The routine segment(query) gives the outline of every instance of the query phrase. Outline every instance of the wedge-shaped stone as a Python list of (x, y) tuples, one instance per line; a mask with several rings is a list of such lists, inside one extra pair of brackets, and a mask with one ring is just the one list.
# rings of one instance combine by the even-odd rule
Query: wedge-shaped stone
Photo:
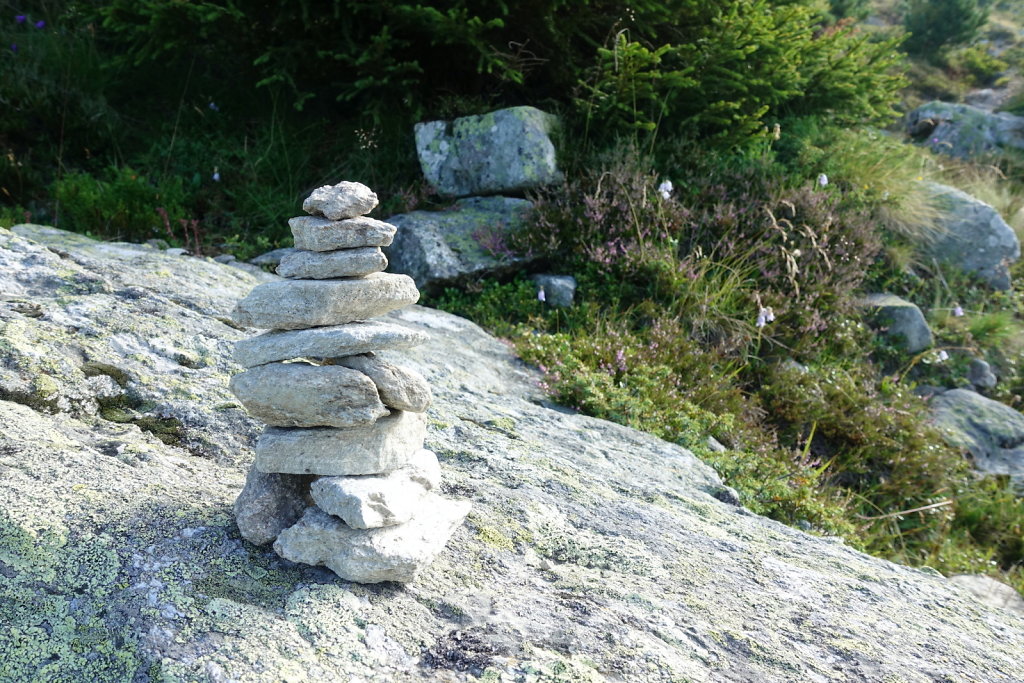
[(247, 327), (290, 330), (341, 324), (376, 316), (415, 303), (420, 295), (411, 278), (404, 275), (377, 273), (366, 277), (343, 280), (288, 280), (265, 283), (254, 288), (234, 309), (232, 317), (237, 324)]
[(424, 495), (440, 486), (441, 471), (437, 458), (432, 451), (421, 449), (415, 453), (407, 465), (386, 475), (334, 477), (323, 477), (314, 482), (310, 490), (312, 498), (320, 509), (345, 521), (350, 527), (363, 529), (390, 526), (406, 522), (422, 510)]
[(234, 513), (241, 535), (253, 544), (260, 545), (272, 542), (282, 530), (295, 524), (302, 516), (306, 509), (313, 505), (309, 489), (314, 477), (306, 475), (294, 475), (261, 472), (253, 466), (249, 470), (244, 487), (234, 504)]
[(368, 426), (339, 429), (311, 428), (299, 428), (289, 429), (268, 427), (258, 439), (255, 450), (255, 467), (265, 472), (335, 476), (378, 474), (390, 472), (407, 464), (414, 453), (421, 449), (426, 435), (426, 422), (424, 414), (398, 411)]
[(278, 275), (288, 278), (307, 279), (326, 279), (344, 277), (359, 277), (385, 270), (388, 264), (388, 260), (379, 247), (363, 247), (326, 252), (296, 250), (283, 257), (277, 269)]
[(324, 358), (359, 354), (377, 350), (409, 348), (423, 343), (428, 339), (428, 335), (415, 329), (387, 322), (370, 320), (335, 326), (289, 331), (272, 331), (238, 341), (234, 349), (234, 361), (244, 367), (251, 367), (271, 362), (304, 357), (313, 358)]
[(318, 366), (302, 363), (272, 363), (253, 368), (233, 376), (230, 381), (230, 389), (252, 416), (271, 426), (286, 427), (347, 427), (367, 425), (390, 413), (381, 402), (375, 384), (364, 374), (352, 369), (332, 365)]
[(407, 523), (378, 529), (353, 529), (339, 519), (315, 507), (309, 509), (298, 523), (280, 533), (273, 547), (282, 558), (312, 565), (326, 565), (343, 579), (363, 583), (374, 583), (386, 581), (411, 582), (441, 551), (457, 527), (463, 522), (471, 507), (469, 501), (451, 501), (429, 493), (419, 514)]
[(377, 387), (381, 400), (386, 406), (401, 410), (416, 412), (425, 412), (431, 401), (431, 391), (425, 378), (419, 373), (387, 362), (372, 354), (353, 356), (332, 359), (334, 364), (353, 369), (363, 373), (370, 378)]
[(294, 245), (297, 249), (321, 252), (342, 249), (390, 245), (396, 232), (396, 226), (366, 216), (337, 221), (311, 216), (300, 216), (288, 220), (294, 239)]
[(378, 203), (378, 198), (372, 190), (362, 183), (344, 181), (332, 186), (328, 185), (317, 188), (303, 201), (303, 210), (312, 215), (323, 216), (335, 220), (356, 217), (370, 212)]

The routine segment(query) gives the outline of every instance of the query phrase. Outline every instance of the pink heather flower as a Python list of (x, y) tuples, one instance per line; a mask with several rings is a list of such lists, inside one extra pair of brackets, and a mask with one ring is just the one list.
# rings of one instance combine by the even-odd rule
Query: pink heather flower
[(546, 302), (546, 296), (545, 291), (543, 286), (538, 288), (537, 296), (537, 300), (541, 302)]
[(964, 317), (964, 311), (960, 305), (956, 304), (953, 309), (952, 314), (955, 317)]

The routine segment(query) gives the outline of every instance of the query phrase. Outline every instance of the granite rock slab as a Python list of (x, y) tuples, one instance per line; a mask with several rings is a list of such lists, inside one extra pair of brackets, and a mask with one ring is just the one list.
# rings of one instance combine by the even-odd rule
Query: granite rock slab
[(303, 363), (272, 363), (252, 368), (231, 377), (230, 385), (231, 390), (252, 416), (269, 425), (280, 427), (347, 427), (368, 425), (389, 413), (381, 401), (374, 382), (362, 372), (334, 365), (319, 366)]
[(322, 186), (313, 191), (303, 202), (303, 210), (312, 215), (323, 216), (332, 220), (347, 219), (367, 214), (377, 206), (378, 202), (377, 196), (369, 187), (357, 182), (344, 181), (334, 185), (328, 185)]
[(371, 379), (378, 391), (382, 402), (388, 407), (413, 412), (425, 412), (430, 405), (431, 395), (430, 388), (425, 378), (417, 372), (394, 364), (370, 353), (363, 355), (342, 357), (331, 359), (334, 364), (361, 372)]
[(409, 582), (440, 553), (455, 530), (464, 520), (471, 507), (469, 501), (452, 501), (429, 493), (421, 513), (407, 523), (378, 529), (353, 529), (341, 520), (315, 507), (308, 509), (300, 521), (279, 535), (273, 549), (282, 557), (291, 561), (314, 565), (325, 565), (343, 579), (363, 583), (377, 583), (386, 581)]
[(351, 527), (363, 529), (390, 526), (403, 523), (422, 512), (424, 496), (440, 486), (441, 470), (436, 456), (431, 450), (421, 449), (415, 453), (407, 465), (385, 475), (334, 477), (322, 477), (312, 484), (310, 493), (317, 506), (322, 510), (341, 519)]
[(307, 508), (313, 505), (309, 489), (314, 477), (306, 475), (296, 475), (261, 472), (254, 467), (250, 467), (244, 486), (233, 506), (236, 522), (243, 538), (256, 545), (260, 545), (272, 542), (282, 530), (293, 525), (300, 519)]
[(396, 232), (395, 226), (385, 222), (363, 216), (339, 221), (334, 221), (324, 218), (312, 216), (301, 216), (289, 219), (289, 225), (293, 235), (295, 248), (321, 252), (343, 249), (390, 245)]
[(325, 358), (352, 355), (387, 349), (404, 349), (424, 343), (429, 336), (418, 329), (383, 321), (369, 320), (334, 326), (287, 331), (272, 331), (240, 340), (235, 344), (233, 357), (235, 362), (244, 367), (251, 367), (271, 362), (303, 357), (310, 358)]
[(323, 326), (338, 325), (377, 316), (414, 303), (418, 300), (419, 293), (412, 279), (407, 276), (385, 273), (377, 273), (366, 277), (341, 280), (288, 280), (265, 283), (254, 288), (236, 307), (231, 316), (235, 323), (245, 327), (292, 330)]
[(426, 433), (426, 420), (424, 414), (398, 411), (367, 426), (346, 428), (286, 428), (268, 427), (257, 440), (255, 451), (255, 465), (260, 471), (296, 474), (313, 474), (329, 476), (343, 476), (387, 473), (406, 465), (415, 453), (422, 448)]
[(325, 252), (295, 250), (282, 259), (276, 273), (284, 278), (299, 279), (327, 279), (345, 277), (360, 277), (385, 270), (389, 262), (379, 247), (362, 247)]

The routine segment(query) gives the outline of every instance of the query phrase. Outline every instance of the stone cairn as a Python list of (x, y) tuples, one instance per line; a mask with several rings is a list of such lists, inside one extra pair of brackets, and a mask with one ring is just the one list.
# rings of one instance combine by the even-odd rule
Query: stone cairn
[(232, 377), (230, 388), (249, 413), (268, 425), (256, 443), (254, 464), (233, 509), (242, 536), (254, 544), (274, 543), (274, 550), (289, 561), (326, 566), (344, 579), (358, 582), (411, 581), (442, 549), (470, 509), (470, 502), (448, 500), (437, 495), (441, 471), (435, 454), (423, 448), (426, 431), (425, 412), (432, 398), (428, 384), (420, 374), (384, 361), (373, 351), (407, 348), (425, 341), (426, 334), (394, 323), (368, 319), (417, 302), (420, 293), (409, 276), (384, 273), (388, 261), (379, 247), (390, 245), (397, 228), (366, 216), (377, 204), (376, 194), (360, 183), (345, 182), (316, 189), (302, 204), (308, 215), (290, 219), (296, 250), (282, 260), (277, 272), (286, 279), (257, 286), (237, 305), (232, 317), (239, 325), (270, 330), (237, 343), (233, 357), (246, 370)]

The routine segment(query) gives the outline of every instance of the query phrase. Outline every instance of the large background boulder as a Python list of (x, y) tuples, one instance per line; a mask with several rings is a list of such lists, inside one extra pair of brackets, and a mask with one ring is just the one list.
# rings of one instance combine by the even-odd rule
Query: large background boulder
[(931, 347), (933, 343), (933, 335), (920, 309), (913, 303), (894, 295), (876, 292), (865, 297), (860, 303), (867, 311), (874, 325), (879, 326), (890, 340), (910, 353), (916, 353)]
[(1007, 113), (994, 113), (971, 105), (934, 101), (919, 107), (906, 116), (906, 131), (914, 138), (921, 141), (934, 151), (960, 158), (984, 158), (1010, 150), (1024, 150), (1024, 118)]
[(556, 166), (555, 149), (550, 137), (557, 124), (557, 118), (528, 105), (491, 112), (483, 115), (458, 118), (451, 121), (432, 121), (415, 124), (415, 139), (421, 168), (426, 179), (440, 195), (458, 197), (474, 195), (513, 194), (561, 181), (562, 177)]
[(388, 271), (410, 275), (419, 289), (427, 292), (468, 279), (485, 275), (500, 276), (521, 269), (528, 260), (513, 253), (510, 247), (511, 235), (524, 226), (532, 208), (532, 203), (524, 199), (504, 197), (475, 197), (460, 200), (448, 211), (418, 211), (392, 216), (386, 220), (398, 227), (394, 242), (384, 250), (389, 260)]
[(1020, 257), (1020, 243), (1014, 231), (994, 208), (970, 195), (952, 187), (935, 183), (929, 183), (929, 188), (934, 195), (936, 206), (941, 211), (937, 226), (939, 233), (927, 247), (928, 253), (941, 261), (953, 264), (965, 271), (974, 273), (994, 288), (1004, 290), (1011, 288), (1009, 266)]
[[(429, 379), (434, 392), (426, 444), (441, 460), (444, 495), (473, 501), (473, 511), (434, 564), (413, 584), (358, 585), (343, 581), (324, 568), (295, 565), (241, 539), (230, 510), (248, 468), (257, 425), (225, 402), (231, 341), (248, 334), (217, 320), (257, 281), (252, 276), (208, 261), (95, 243), (37, 230), (34, 241), (0, 230), (2, 326), (9, 331), (0, 343), (4, 367), (32, 362), (42, 375), (70, 372), (77, 381), (53, 379), (62, 400), (37, 403), (33, 394), (7, 393), (0, 407), (0, 680), (181, 681), (421, 680), (678, 681), (1012, 680), (1019, 678), (1024, 619), (982, 603), (932, 571), (907, 568), (855, 552), (837, 539), (818, 538), (719, 501), (729, 496), (714, 473), (684, 449), (625, 427), (540, 406), (539, 376), (513, 358), (507, 346), (461, 318), (415, 306), (391, 315), (393, 321), (430, 332), (431, 341), (400, 356)], [(126, 387), (134, 392), (166, 390), (204, 419), (181, 422), (181, 438), (168, 444), (135, 422), (114, 422), (90, 411), (68, 388), (84, 384), (91, 352), (113, 367), (127, 366)], [(179, 365), (146, 344), (157, 337), (156, 348), (210, 349), (199, 364)]]

